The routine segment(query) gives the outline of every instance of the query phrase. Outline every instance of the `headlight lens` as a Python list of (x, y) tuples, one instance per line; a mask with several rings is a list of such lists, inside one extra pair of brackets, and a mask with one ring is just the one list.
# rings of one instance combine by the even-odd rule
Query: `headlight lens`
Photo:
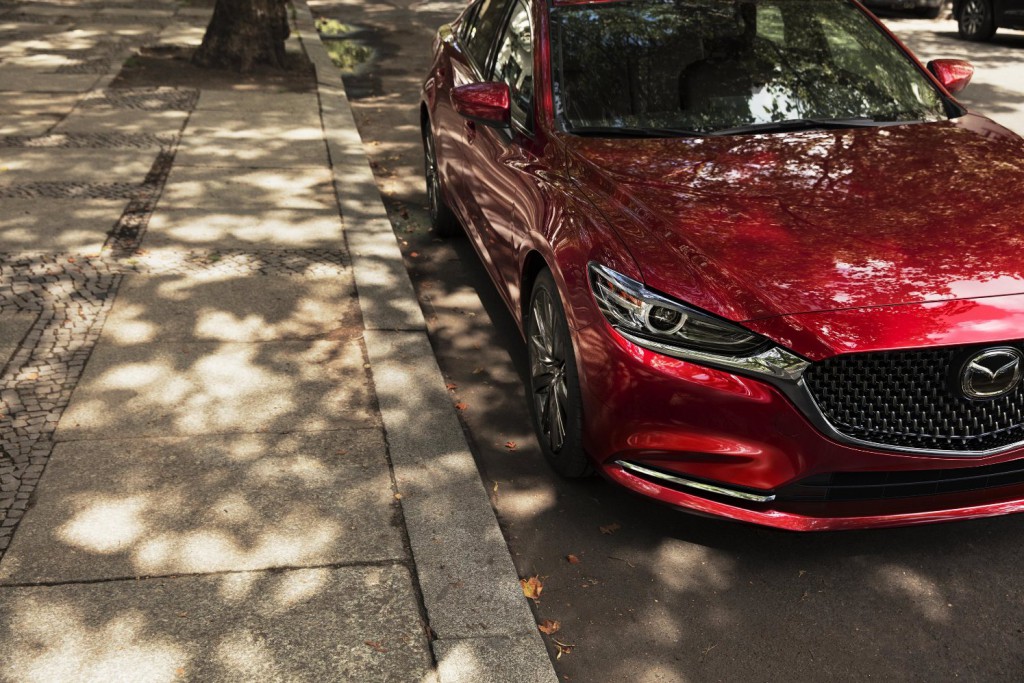
[(736, 356), (749, 355), (770, 344), (764, 338), (737, 326), (717, 319), (653, 292), (640, 283), (603, 266), (592, 263), (589, 268), (591, 285), (600, 308), (612, 326), (650, 340), (667, 344)]
[(788, 351), (775, 345), (769, 340), (739, 326), (722, 320), (650, 290), (640, 283), (597, 263), (590, 263), (589, 268), (591, 287), (599, 307), (611, 326), (626, 338), (643, 347), (668, 355), (718, 366), (793, 380), (797, 379), (809, 363)]

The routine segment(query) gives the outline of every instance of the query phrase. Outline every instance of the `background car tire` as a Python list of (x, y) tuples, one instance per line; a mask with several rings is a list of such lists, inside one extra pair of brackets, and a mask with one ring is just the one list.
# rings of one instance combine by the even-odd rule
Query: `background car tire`
[(958, 18), (958, 32), (963, 39), (974, 41), (985, 41), (990, 40), (996, 31), (993, 8), (990, 0), (965, 0), (959, 12)]
[(441, 188), (441, 182), (432, 132), (429, 123), (425, 123), (423, 132), (424, 160), (426, 187), (428, 198), (431, 227), (436, 234), (442, 237), (452, 237), (459, 233), (460, 227), (457, 218), (445, 202)]
[(565, 478), (580, 478), (592, 475), (594, 469), (582, 446), (582, 406), (575, 355), (561, 298), (551, 272), (545, 268), (538, 276), (532, 289), (526, 326), (529, 370), (529, 403), (535, 430), (542, 452), (554, 470)]

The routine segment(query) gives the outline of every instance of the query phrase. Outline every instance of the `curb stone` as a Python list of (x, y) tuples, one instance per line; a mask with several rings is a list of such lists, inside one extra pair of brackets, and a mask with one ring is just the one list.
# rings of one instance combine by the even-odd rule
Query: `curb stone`
[(432, 645), (441, 683), (514, 682), (554, 682), (558, 680), (520, 585), (515, 567), (449, 397), (426, 332), (426, 325), (365, 153), (339, 73), (318, 38), (311, 10), (304, 0), (295, 0), (296, 22), (305, 49), (316, 70), (322, 121), (364, 321), (364, 336), (411, 545), (430, 626), (436, 635)]

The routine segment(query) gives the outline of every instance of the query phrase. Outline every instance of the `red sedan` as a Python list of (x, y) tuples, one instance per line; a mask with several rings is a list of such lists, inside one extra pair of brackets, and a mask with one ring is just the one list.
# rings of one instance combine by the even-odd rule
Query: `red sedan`
[(530, 399), (536, 432), (551, 467), (567, 478), (599, 473), (623, 486), (680, 508), (787, 529), (812, 530), (891, 526), (996, 515), (1024, 510), (1024, 203), (1024, 140), (954, 100), (973, 72), (966, 62), (938, 60), (923, 66), (861, 5), (851, 0), (476, 0), (438, 35), (420, 110), (433, 229), (444, 235), (464, 229), (524, 333), (528, 349)]

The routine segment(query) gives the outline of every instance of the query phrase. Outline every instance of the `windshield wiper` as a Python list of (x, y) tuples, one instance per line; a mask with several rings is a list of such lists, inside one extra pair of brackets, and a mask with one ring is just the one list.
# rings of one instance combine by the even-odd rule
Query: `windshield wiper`
[(574, 135), (593, 136), (663, 138), (668, 137), (700, 137), (708, 134), (692, 130), (668, 128), (643, 128), (588, 126), (570, 128), (566, 131)]
[(884, 126), (911, 123), (915, 121), (886, 121), (878, 120), (868, 117), (857, 117), (845, 119), (817, 119), (813, 118), (793, 119), (784, 121), (759, 123), (727, 129), (717, 130), (709, 134), (717, 136), (737, 135), (819, 129), (837, 129)]

